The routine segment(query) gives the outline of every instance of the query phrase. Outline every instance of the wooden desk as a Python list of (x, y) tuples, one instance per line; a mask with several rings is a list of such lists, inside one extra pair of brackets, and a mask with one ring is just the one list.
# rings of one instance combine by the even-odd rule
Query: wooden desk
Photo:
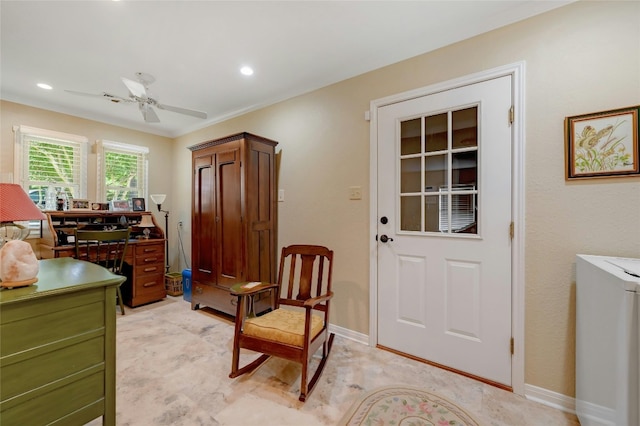
[(115, 425), (115, 367), (116, 289), (125, 279), (97, 265), (69, 258), (40, 260), (39, 280), (34, 285), (21, 288), (0, 290), (0, 425), (42, 425), (47, 424), (82, 425), (102, 415), (104, 425)]
[[(124, 303), (131, 307), (135, 307), (164, 299), (166, 295), (166, 290), (164, 282), (165, 266), (165, 239), (131, 239), (128, 244), (123, 271), (128, 280), (120, 287)], [(56, 247), (45, 247), (52, 251), (54, 258), (75, 257), (75, 246), (65, 245)]]
[[(166, 297), (166, 293), (164, 281), (165, 265), (165, 243), (164, 232), (157, 225), (151, 214), (152, 222), (155, 226), (150, 228), (144, 228), (139, 226), (142, 221), (142, 215), (151, 213), (147, 212), (82, 211), (46, 211), (47, 220), (40, 243), (40, 254), (42, 258), (75, 257), (75, 244), (67, 242), (67, 238), (74, 234), (74, 229), (99, 230), (111, 227), (130, 227), (132, 238), (129, 243), (125, 259), (126, 264), (124, 270), (128, 280), (120, 287), (124, 301), (128, 306), (133, 307), (161, 300)], [(149, 229), (151, 233), (151, 239), (137, 238), (142, 236), (144, 229)]]

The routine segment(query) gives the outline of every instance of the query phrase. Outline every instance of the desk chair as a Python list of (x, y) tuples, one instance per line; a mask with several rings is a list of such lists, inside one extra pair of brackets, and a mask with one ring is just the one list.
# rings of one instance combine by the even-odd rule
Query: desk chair
[[(271, 356), (275, 356), (299, 363), (303, 366), (299, 400), (304, 402), (308, 395), (313, 389), (324, 368), (333, 342), (334, 334), (328, 332), (330, 299), (334, 296), (331, 289), (333, 252), (325, 247), (309, 245), (293, 245), (282, 249), (278, 279), (278, 283), (242, 283), (234, 285), (231, 290), (231, 294), (238, 297), (235, 325), (232, 370), (229, 377), (234, 378), (254, 370)], [(253, 299), (259, 292), (268, 291), (272, 294), (272, 310), (261, 316), (255, 316), (253, 309)], [(243, 348), (263, 353), (259, 358), (240, 368), (240, 351)], [(322, 355), (311, 379), (308, 381), (308, 368), (312, 357), (322, 346)]]
[[(117, 275), (124, 275), (122, 271), (130, 234), (130, 228), (126, 229), (106, 231), (86, 230), (81, 230), (75, 229), (75, 236), (76, 258), (101, 265)], [(117, 301), (119, 304), (122, 316), (125, 314), (124, 305), (121, 293), (120, 286), (117, 286)]]

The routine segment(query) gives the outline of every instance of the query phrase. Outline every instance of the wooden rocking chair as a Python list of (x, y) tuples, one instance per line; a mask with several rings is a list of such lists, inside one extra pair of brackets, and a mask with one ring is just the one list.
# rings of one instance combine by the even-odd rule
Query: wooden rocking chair
[[(303, 402), (313, 389), (324, 368), (333, 342), (334, 334), (328, 332), (330, 299), (334, 296), (331, 290), (333, 251), (321, 246), (307, 245), (292, 245), (282, 249), (277, 283), (250, 283), (238, 284), (232, 287), (231, 294), (238, 297), (233, 351), (232, 368), (229, 378), (234, 378), (254, 370), (272, 355), (302, 364), (301, 383), (299, 400)], [(256, 317), (253, 310), (253, 299), (259, 292), (271, 291), (273, 310)], [(264, 354), (239, 369), (240, 351), (244, 348)], [(322, 346), (322, 357), (310, 380), (308, 370), (311, 358)]]

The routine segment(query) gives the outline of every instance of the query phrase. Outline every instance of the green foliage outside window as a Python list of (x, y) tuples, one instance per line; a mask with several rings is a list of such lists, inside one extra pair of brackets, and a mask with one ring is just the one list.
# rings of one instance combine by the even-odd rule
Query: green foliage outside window
[(74, 176), (77, 172), (77, 153), (74, 147), (54, 142), (50, 142), (41, 140), (31, 140), (29, 146), (29, 165), (28, 169), (29, 191), (29, 196), (39, 207), (44, 208), (46, 191), (49, 186), (52, 185), (65, 191), (69, 198), (74, 197), (78, 190), (77, 184), (74, 180)]
[(139, 155), (135, 154), (123, 153), (111, 151), (105, 151), (105, 181), (107, 201), (118, 200), (128, 200), (134, 197), (139, 197), (138, 186), (138, 167)]

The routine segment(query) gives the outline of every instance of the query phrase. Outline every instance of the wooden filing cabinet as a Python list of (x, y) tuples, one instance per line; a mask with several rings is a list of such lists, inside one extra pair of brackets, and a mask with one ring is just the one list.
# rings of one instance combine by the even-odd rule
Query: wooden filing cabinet
[(131, 265), (126, 268), (128, 278), (130, 275), (133, 285), (129, 286), (125, 285), (122, 289), (123, 299), (126, 304), (133, 307), (159, 300), (166, 297), (166, 290), (164, 284), (165, 258), (165, 248), (164, 241), (156, 241), (150, 240), (146, 242), (138, 242), (132, 245), (133, 257)]

